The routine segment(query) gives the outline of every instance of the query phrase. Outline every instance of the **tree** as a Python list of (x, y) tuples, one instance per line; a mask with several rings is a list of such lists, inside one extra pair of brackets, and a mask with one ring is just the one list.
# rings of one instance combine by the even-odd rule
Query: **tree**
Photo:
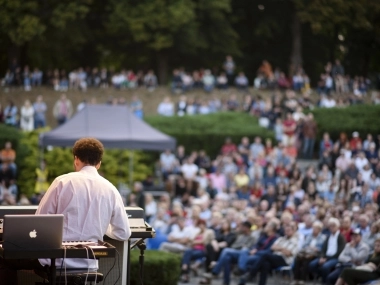
[[(365, 47), (379, 47), (380, 42), (379, 38), (380, 34), (379, 22), (380, 10), (380, 2), (369, 0), (315, 0), (311, 1), (307, 0), (293, 0), (297, 10), (300, 20), (304, 23), (309, 23), (314, 34), (321, 34), (330, 39), (329, 48), (329, 53), (330, 61), (338, 57), (343, 57), (351, 47), (360, 46), (365, 49)], [(361, 55), (362, 60), (365, 62), (361, 71), (364, 72), (368, 71), (370, 59), (370, 49), (366, 49), (365, 53)], [(366, 39), (362, 38), (365, 33)], [(345, 39), (350, 39), (346, 43)]]
[(54, 34), (65, 33), (69, 24), (73, 22), (77, 19), (83, 18), (87, 13), (92, 0), (81, 0), (83, 1), (67, 0), (55, 1), (43, 0), (39, 1), (35, 0), (0, 0), (0, 40), (7, 43), (8, 49), (9, 59), (20, 57), (20, 49), (27, 47), (25, 46), (35, 40), (49, 40), (45, 35)]
[(129, 0), (111, 0), (110, 8), (111, 12), (107, 26), (109, 33), (120, 39), (124, 48), (130, 45), (134, 45), (137, 47), (143, 47), (140, 51), (154, 54), (157, 63), (159, 79), (162, 84), (167, 83), (167, 78), (169, 63), (175, 55), (179, 56), (194, 55), (206, 50), (212, 53), (238, 53), (237, 46), (235, 42), (237, 35), (231, 27), (226, 19), (226, 15), (230, 12), (229, 0), (143, 0), (139, 1)]

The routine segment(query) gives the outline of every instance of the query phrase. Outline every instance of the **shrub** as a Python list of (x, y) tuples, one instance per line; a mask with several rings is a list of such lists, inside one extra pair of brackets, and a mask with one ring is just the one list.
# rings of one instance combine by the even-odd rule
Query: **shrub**
[[(176, 254), (159, 251), (151, 250), (147, 250), (144, 254), (144, 266), (143, 283), (146, 285), (154, 285), (158, 284), (173, 285), (177, 285), (180, 274), (180, 265), (181, 261), (180, 256)], [(138, 250), (131, 251), (130, 278), (130, 285), (136, 285), (141, 284), (140, 280), (139, 269), (139, 259), (140, 251)]]
[(263, 138), (273, 138), (273, 132), (259, 126), (257, 118), (251, 116), (245, 113), (229, 112), (215, 113), (217, 114), (176, 117), (169, 117), (155, 116), (147, 117), (146, 121), (154, 127), (167, 134), (176, 138), (178, 145), (183, 144), (188, 151), (204, 149), (209, 155), (214, 156), (218, 154), (224, 142), (226, 137), (230, 137), (236, 144), (240, 143), (242, 136), (248, 136), (252, 140), (254, 136), (259, 136)]
[(341, 132), (345, 132), (350, 137), (353, 131), (358, 131), (363, 139), (368, 133), (375, 134), (380, 134), (380, 105), (355, 105), (345, 108), (319, 109), (315, 109), (313, 113), (318, 124), (318, 137), (321, 138), (324, 132), (328, 132), (334, 140), (338, 139)]

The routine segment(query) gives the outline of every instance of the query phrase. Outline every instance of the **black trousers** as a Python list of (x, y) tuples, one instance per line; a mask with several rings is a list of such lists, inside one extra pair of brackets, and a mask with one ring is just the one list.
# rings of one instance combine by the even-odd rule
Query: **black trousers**
[(367, 271), (359, 270), (352, 268), (345, 268), (339, 277), (345, 280), (343, 281), (349, 285), (354, 285), (361, 284), (374, 280), (379, 279), (380, 277), (379, 273), (375, 272), (371, 272)]
[(315, 256), (307, 256), (309, 257), (303, 256), (297, 256), (295, 260), (293, 270), (294, 278), (295, 280), (299, 280), (306, 281), (308, 273), (308, 266), (311, 261), (315, 259)]
[(37, 259), (6, 259), (0, 258), (0, 284), (5, 285), (17, 285), (18, 283), (17, 274), (17, 270), (44, 270), (44, 268)]
[(217, 261), (220, 255), (221, 251), (222, 250), (216, 251), (215, 251), (213, 246), (211, 244), (207, 244), (209, 245), (206, 245), (206, 253), (205, 270), (207, 272), (211, 272), (210, 266), (211, 262), (216, 261)]

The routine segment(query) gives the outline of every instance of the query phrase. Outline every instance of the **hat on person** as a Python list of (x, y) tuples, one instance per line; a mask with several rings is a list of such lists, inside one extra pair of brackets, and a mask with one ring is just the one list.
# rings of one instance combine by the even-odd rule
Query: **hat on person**
[(360, 134), (356, 131), (352, 133), (353, 138), (354, 137), (358, 137), (359, 135)]
[(250, 229), (252, 225), (251, 224), (250, 222), (246, 221), (245, 221), (241, 224), (244, 226)]
[(361, 231), (358, 227), (357, 229), (354, 229), (352, 233), (352, 234), (361, 235), (362, 235)]

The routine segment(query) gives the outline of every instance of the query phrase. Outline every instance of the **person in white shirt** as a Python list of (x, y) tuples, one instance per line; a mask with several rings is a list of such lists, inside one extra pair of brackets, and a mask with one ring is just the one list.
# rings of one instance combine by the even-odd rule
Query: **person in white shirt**
[[(122, 198), (116, 187), (98, 173), (100, 167), (104, 149), (100, 141), (93, 138), (82, 138), (75, 143), (73, 148), (74, 162), (74, 172), (62, 175), (56, 178), (50, 186), (40, 203), (36, 213), (38, 215), (49, 214), (64, 214), (63, 241), (95, 241), (102, 240), (105, 235), (117, 240), (125, 241), (129, 239), (131, 232), (127, 215), (125, 211)], [(60, 269), (62, 264), (64, 268), (88, 268), (96, 271), (98, 267), (98, 261), (90, 259), (73, 259), (65, 258), (62, 263), (62, 259), (56, 259), (56, 266)], [(50, 265), (50, 259), (39, 259), (40, 265), (34, 260), (29, 261), (29, 266), (23, 266), (26, 264), (18, 263), (23, 267), (8, 265), (11, 270), (27, 269), (40, 269), (45, 265)], [(4, 268), (2, 263), (0, 258), (0, 268)], [(15, 283), (0, 283), (3, 284), (17, 284), (17, 279)], [(6, 280), (1, 275), (0, 280)]]
[(164, 116), (169, 116), (169, 117), (174, 115), (174, 105), (171, 101), (169, 97), (167, 97), (158, 105), (157, 112), (158, 114)]
[(159, 250), (176, 253), (181, 253), (188, 249), (191, 240), (194, 235), (194, 231), (192, 226), (185, 226), (186, 219), (183, 217), (178, 217), (176, 223), (172, 227), (172, 229), (168, 236), (168, 241), (161, 243)]
[(330, 218), (328, 222), (328, 227), (330, 234), (325, 241), (322, 247), (321, 253), (321, 257), (315, 258), (309, 265), (307, 270), (311, 273), (318, 273), (322, 278), (322, 283), (326, 284), (328, 276), (332, 270), (338, 263), (338, 258), (345, 246), (346, 242), (344, 236), (339, 232), (340, 224), (338, 219), (334, 218)]

